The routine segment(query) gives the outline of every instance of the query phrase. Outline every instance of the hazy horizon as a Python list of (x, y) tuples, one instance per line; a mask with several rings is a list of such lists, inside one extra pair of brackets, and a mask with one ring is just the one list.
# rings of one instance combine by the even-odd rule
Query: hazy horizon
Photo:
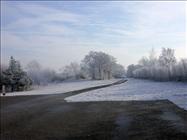
[(29, 1), (31, 2), (21, 1), (18, 2), (14, 1), (1, 1), (1, 46), (2, 62), (7, 63), (10, 56), (13, 56), (25, 66), (29, 61), (36, 60), (46, 67), (52, 68), (57, 70), (71, 62), (80, 62), (89, 51), (102, 51), (115, 57), (120, 64), (126, 66), (132, 63), (136, 63), (142, 56), (146, 56), (153, 47), (157, 53), (160, 53), (162, 47), (175, 49), (177, 59), (187, 57), (187, 50), (186, 39), (187, 35), (186, 22), (186, 15), (187, 13), (186, 2), (129, 2), (125, 1), (121, 2), (103, 2), (86, 2), (81, 1), (71, 2), (66, 1), (60, 2), (53, 2), (47, 1), (43, 2), (37, 1)]

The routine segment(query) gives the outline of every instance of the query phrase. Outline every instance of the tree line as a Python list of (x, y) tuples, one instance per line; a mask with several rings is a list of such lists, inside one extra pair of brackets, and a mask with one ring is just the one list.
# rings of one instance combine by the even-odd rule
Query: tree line
[(157, 81), (187, 81), (187, 59), (182, 59), (179, 61), (178, 62), (175, 56), (174, 51), (175, 50), (168, 48), (163, 48), (159, 57), (156, 57), (154, 50), (152, 49), (150, 53), (149, 57), (143, 57), (139, 60), (138, 64), (132, 64), (127, 67), (127, 77), (130, 77), (144, 79), (149, 79)]
[(175, 56), (174, 50), (169, 48), (163, 48), (159, 57), (157, 57), (155, 51), (152, 49), (148, 57), (143, 57), (139, 60), (138, 64), (132, 64), (128, 66), (126, 72), (123, 66), (117, 63), (116, 59), (112, 56), (103, 52), (98, 52), (92, 51), (88, 53), (80, 63), (73, 62), (66, 66), (61, 69), (60, 72), (56, 72), (55, 70), (44, 68), (36, 61), (31, 61), (26, 65), (25, 69), (22, 68), (20, 62), (16, 60), (11, 56), (10, 58), (8, 67), (1, 65), (1, 80), (0, 85), (1, 87), (5, 86), (6, 90), (10, 92), (13, 91), (18, 91), (27, 90), (31, 89), (31, 85), (45, 85), (49, 83), (62, 82), (68, 80), (90, 79), (95, 80), (100, 80), (123, 77), (126, 74), (127, 77), (146, 79), (149, 79), (159, 81), (187, 81), (187, 59), (182, 59), (178, 62)]
[(124, 76), (125, 72), (125, 70), (123, 66), (117, 63), (115, 58), (112, 56), (108, 54), (101, 52), (96, 52), (92, 51), (84, 57), (80, 64), (75, 62), (73, 62), (66, 66), (61, 69), (59, 73), (54, 70), (41, 67), (41, 64), (36, 61), (32, 61), (27, 64), (24, 70), (21, 66), (20, 62), (16, 60), (11, 56), (9, 62), (9, 66), (7, 67), (1, 65), (1, 87), (4, 85), (7, 91), (11, 92), (16, 91), (30, 90), (32, 85), (45, 85), (49, 83), (58, 82), (62, 82), (66, 80), (75, 80), (84, 79), (101, 80), (114, 78), (118, 78)]

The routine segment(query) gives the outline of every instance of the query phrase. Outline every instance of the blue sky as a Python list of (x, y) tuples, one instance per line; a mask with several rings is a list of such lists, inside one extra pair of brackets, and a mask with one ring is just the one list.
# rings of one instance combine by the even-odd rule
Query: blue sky
[(37, 60), (45, 66), (48, 67), (58, 69), (73, 61), (80, 62), (87, 53), (92, 50), (97, 51), (103, 51), (112, 55), (118, 60), (118, 62), (125, 66), (132, 63), (136, 63), (143, 56), (147, 56), (149, 51), (153, 48), (159, 53), (162, 47), (169, 47), (175, 49), (177, 58), (182, 58), (187, 57), (186, 32), (186, 6), (185, 2), (164, 2), (160, 1), (154, 2), (132, 2), (122, 1), (114, 2), (110, 1), (92, 2), (84, 1), (70, 2), (66, 1), (60, 2), (45, 1), (47, 2), (33, 1), (28, 2), (24, 1), (16, 2), (11, 1), (5, 2), (1, 2), (1, 39), (2, 59), (3, 63), (6, 63), (11, 54), (25, 65), (32, 60)]

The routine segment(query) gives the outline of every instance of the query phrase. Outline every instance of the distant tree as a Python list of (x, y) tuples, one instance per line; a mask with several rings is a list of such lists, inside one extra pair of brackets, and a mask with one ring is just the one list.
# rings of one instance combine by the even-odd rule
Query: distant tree
[(86, 55), (82, 62), (85, 67), (85, 68), (89, 69), (86, 71), (88, 71), (92, 79), (108, 79), (112, 78), (112, 70), (113, 66), (116, 62), (115, 58), (105, 53), (101, 52), (96, 52), (92, 51), (87, 55)]
[(177, 62), (174, 54), (174, 50), (169, 48), (165, 49), (167, 48), (163, 48), (162, 51), (161, 55), (159, 57), (159, 62), (162, 67), (167, 67), (164, 69), (168, 72), (168, 76), (167, 80), (169, 80), (173, 78), (172, 75), (173, 71), (173, 67), (176, 63)]
[(157, 59), (156, 54), (153, 48), (152, 48), (149, 54), (149, 57), (145, 57), (145, 56), (140, 59), (139, 61), (139, 65), (141, 65), (141, 68), (136, 70), (134, 73), (138, 79), (139, 76), (139, 78), (152, 79), (154, 77), (155, 67), (157, 67)]
[(177, 81), (187, 81), (187, 59), (181, 59), (181, 61), (177, 64), (174, 66), (174, 76)]
[(80, 66), (80, 71), (82, 79), (90, 79), (91, 77), (90, 70), (88, 65), (84, 63), (81, 63)]
[(125, 70), (123, 66), (119, 64), (115, 64), (114, 63), (113, 68), (112, 74), (114, 78), (120, 78), (124, 76), (125, 76)]
[(41, 82), (42, 84), (46, 84), (50, 83), (55, 82), (55, 80), (57, 76), (56, 72), (54, 72), (56, 71), (48, 68), (46, 68), (42, 70), (41, 73)]
[(41, 76), (42, 77), (43, 77), (41, 73), (42, 73), (41, 70), (42, 72), (42, 67), (41, 66), (37, 61), (33, 60), (34, 61), (29, 62), (26, 67), (27, 72), (29, 76), (29, 78), (30, 76), (33, 82), (33, 84), (38, 85), (40, 85), (42, 80)]
[(66, 66), (65, 67), (63, 71), (63, 74), (66, 80), (67, 79), (80, 79), (81, 77), (81, 68), (79, 64), (75, 62), (71, 62), (73, 63), (69, 63), (71, 64)]
[(147, 57), (142, 57), (139, 62), (139, 66), (137, 65), (129, 65), (127, 71), (127, 76), (130, 77), (147, 79), (151, 79), (159, 81), (167, 81), (172, 80), (183, 81), (187, 81), (187, 61), (186, 59), (182, 59), (181, 61), (177, 63), (174, 53), (174, 50), (169, 48), (163, 48), (158, 60), (153, 49), (151, 50), (150, 55), (147, 59)]
[(32, 80), (34, 85), (45, 85), (51, 82), (54, 82), (55, 80), (59, 80), (57, 81), (61, 80), (60, 76), (58, 79), (56, 72), (53, 70), (45, 68), (42, 67), (41, 64), (40, 65), (37, 61), (33, 60), (34, 61), (29, 62), (26, 67), (27, 72), (29, 76), (29, 78), (30, 76)]
[(132, 64), (128, 66), (127, 69), (127, 74), (126, 72), (127, 77), (133, 77), (133, 72), (135, 69), (134, 64)]
[(142, 57), (139, 61), (138, 63), (143, 66), (149, 66), (150, 64), (150, 62), (148, 58), (146, 57)]
[(149, 54), (149, 65), (151, 66), (155, 66), (157, 63), (157, 58), (156, 53), (154, 49), (155, 48), (152, 48)]
[(159, 61), (160, 65), (164, 66), (169, 67), (175, 64), (176, 63), (176, 59), (174, 54), (174, 50), (169, 48), (165, 49), (167, 48), (163, 48), (162, 51), (161, 55), (159, 57)]
[(134, 71), (142, 67), (141, 65), (136, 65), (132, 64), (128, 66), (127, 69), (127, 74), (126, 72), (127, 77), (134, 77), (135, 75)]

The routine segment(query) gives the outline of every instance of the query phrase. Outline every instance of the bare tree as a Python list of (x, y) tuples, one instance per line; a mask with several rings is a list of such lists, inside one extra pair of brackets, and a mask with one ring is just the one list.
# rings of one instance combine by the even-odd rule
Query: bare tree
[(41, 70), (42, 72), (42, 67), (41, 66), (37, 61), (33, 60), (34, 61), (29, 62), (26, 67), (27, 72), (28, 74), (31, 78), (33, 82), (33, 84), (40, 85), (42, 80), (41, 76), (42, 78), (41, 72), (42, 74)]
[(167, 48), (163, 48), (162, 51), (161, 55), (159, 57), (159, 61), (160, 65), (168, 67), (168, 68), (176, 63), (176, 59), (174, 54), (174, 50), (169, 48), (165, 49)]
[(116, 62), (115, 58), (105, 53), (101, 52), (95, 52), (91, 51), (88, 55), (86, 55), (82, 62), (85, 67), (87, 68), (89, 73), (93, 80), (94, 79), (108, 79), (112, 78), (112, 70), (113, 66)]
[(65, 79), (73, 78), (74, 79), (80, 79), (81, 75), (81, 68), (79, 64), (75, 62), (71, 62), (73, 63), (69, 63), (71, 64), (66, 66), (65, 67), (63, 71), (63, 74)]
[(139, 65), (141, 66), (133, 65), (129, 65), (127, 71), (127, 76), (130, 77), (140, 78), (147, 79), (152, 79), (160, 81), (176, 80), (179, 81), (187, 81), (187, 61), (186, 59), (182, 59), (181, 61), (177, 63), (174, 53), (174, 50), (169, 48), (163, 48), (158, 60), (157, 58), (154, 51), (152, 50), (150, 53), (150, 54), (149, 58), (145, 57), (144, 57), (139, 61)]
[(56, 77), (56, 73), (55, 71), (48, 68), (43, 68), (37, 61), (33, 60), (34, 61), (29, 62), (26, 67), (27, 72), (29, 76), (30, 76), (32, 80), (34, 85), (45, 85), (49, 83), (54, 81)]

